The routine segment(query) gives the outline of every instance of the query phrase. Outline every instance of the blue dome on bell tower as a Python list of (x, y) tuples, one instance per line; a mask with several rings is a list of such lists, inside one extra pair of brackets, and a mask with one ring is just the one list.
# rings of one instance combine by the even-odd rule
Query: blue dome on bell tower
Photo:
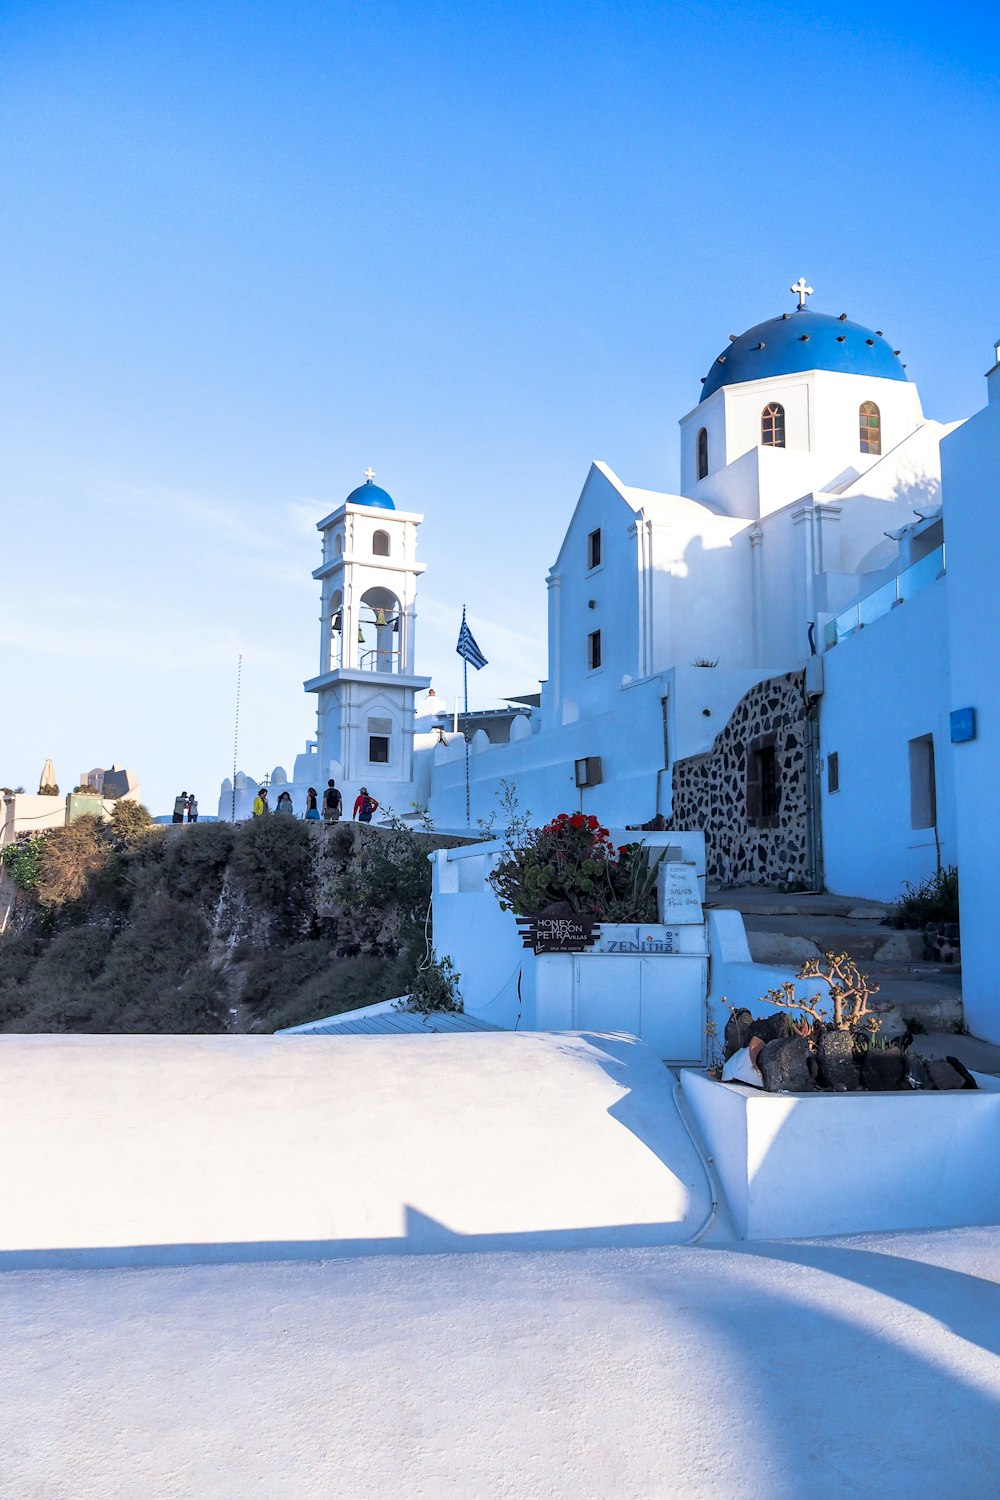
[(374, 473), (370, 468), (366, 471), (365, 478), (366, 482), (351, 492), (344, 503), (391, 510), (395, 509), (394, 502), (389, 494), (382, 488), (373, 483)]

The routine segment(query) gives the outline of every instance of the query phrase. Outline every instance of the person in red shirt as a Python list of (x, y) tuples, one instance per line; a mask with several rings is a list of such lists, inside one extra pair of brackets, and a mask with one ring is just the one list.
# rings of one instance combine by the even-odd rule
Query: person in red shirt
[(371, 821), (373, 814), (379, 807), (379, 802), (368, 794), (367, 788), (362, 787), (354, 805), (353, 814), (354, 819), (367, 823)]

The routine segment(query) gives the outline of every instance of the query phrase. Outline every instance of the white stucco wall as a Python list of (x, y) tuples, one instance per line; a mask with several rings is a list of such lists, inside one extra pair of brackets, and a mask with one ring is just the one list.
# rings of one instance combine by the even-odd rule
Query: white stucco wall
[(942, 443), (943, 484), (947, 507), (948, 587), (951, 660), (951, 709), (974, 707), (977, 718), (977, 739), (953, 747), (960, 886), (963, 981), (963, 999), (967, 1024), (974, 1034), (1000, 1043), (1000, 991), (997, 984), (996, 892), (1000, 823), (997, 813), (997, 778), (1000, 765), (1000, 655), (996, 643), (997, 566), (1000, 555), (1000, 368), (990, 374), (990, 403)]
[[(842, 478), (863, 474), (878, 462), (878, 456), (861, 454), (859, 440), (859, 408), (864, 401), (875, 401), (881, 415), (882, 455), (887, 455), (920, 426), (923, 416), (917, 388), (909, 382), (824, 371), (813, 371), (724, 386), (681, 418), (681, 493), (718, 502), (732, 515), (748, 517), (761, 516), (803, 494), (826, 489)], [(785, 448), (761, 448), (757, 466), (747, 459), (761, 444), (761, 412), (771, 401), (781, 404), (785, 412)], [(709, 433), (709, 475), (699, 482), (696, 467), (697, 432), (704, 425)], [(734, 488), (725, 467), (738, 464), (743, 483)]]
[[(949, 661), (947, 599), (954, 580), (940, 580), (826, 652), (823, 658), (825, 689), (820, 706), (821, 799), (825, 879), (827, 888), (887, 901), (897, 898), (904, 880), (917, 884), (935, 872), (939, 859), (945, 866), (957, 862), (951, 744), (949, 733)], [(909, 741), (933, 734), (940, 852), (932, 828), (912, 828)], [(839, 791), (827, 792), (827, 758), (832, 751), (839, 755)]]
[[(471, 826), (498, 813), (504, 780), (514, 787), (521, 810), (530, 809), (533, 822), (542, 823), (558, 812), (580, 810), (597, 815), (606, 825), (648, 822), (657, 812), (669, 817), (671, 806), (671, 767), (674, 761), (708, 751), (742, 697), (760, 680), (783, 673), (785, 667), (699, 668), (686, 665), (618, 688), (605, 700), (605, 711), (564, 726), (545, 728), (518, 742), (492, 745), (469, 755)], [(445, 829), (465, 828), (465, 762), (461, 747), (435, 749), (429, 809), (436, 826)], [(605, 781), (581, 792), (575, 785), (575, 760), (588, 756), (600, 756)]]

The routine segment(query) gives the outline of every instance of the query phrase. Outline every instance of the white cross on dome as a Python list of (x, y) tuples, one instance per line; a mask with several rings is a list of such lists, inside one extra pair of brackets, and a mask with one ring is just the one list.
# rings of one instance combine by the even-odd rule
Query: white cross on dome
[(790, 291), (798, 296), (799, 300), (798, 305), (798, 310), (806, 310), (806, 297), (813, 294), (813, 288), (807, 284), (804, 277), (800, 276), (797, 283), (791, 284)]

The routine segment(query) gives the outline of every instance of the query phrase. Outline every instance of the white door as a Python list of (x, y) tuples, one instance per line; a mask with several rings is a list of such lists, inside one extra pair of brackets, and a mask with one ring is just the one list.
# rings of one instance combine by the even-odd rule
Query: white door
[(641, 1012), (639, 982), (639, 964), (626, 958), (587, 953), (575, 959), (576, 1025), (580, 1030), (623, 1031), (636, 1036), (640, 1035)]
[(641, 958), (640, 1020), (638, 1033), (657, 1055), (672, 1062), (701, 1061), (705, 1044), (707, 960), (701, 956), (671, 956)]

